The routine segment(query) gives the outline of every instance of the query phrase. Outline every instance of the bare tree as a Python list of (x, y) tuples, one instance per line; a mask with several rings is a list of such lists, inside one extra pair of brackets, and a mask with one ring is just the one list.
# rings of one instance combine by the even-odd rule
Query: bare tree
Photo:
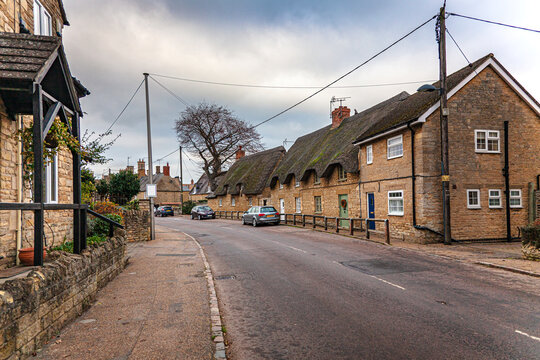
[(225, 107), (203, 102), (197, 105), (190, 105), (181, 113), (180, 117), (176, 122), (176, 131), (180, 144), (189, 151), (197, 154), (201, 161), (202, 167), (208, 177), (212, 192), (216, 187), (216, 179), (222, 172), (225, 165), (230, 163), (240, 145), (246, 152), (255, 152), (263, 149), (260, 134), (244, 121), (237, 118), (230, 110)]

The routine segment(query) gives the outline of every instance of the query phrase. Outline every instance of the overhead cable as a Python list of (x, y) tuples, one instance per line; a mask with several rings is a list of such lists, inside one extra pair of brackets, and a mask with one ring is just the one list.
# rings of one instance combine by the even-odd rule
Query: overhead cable
[(450, 16), (456, 16), (465, 18), (482, 22), (498, 25), (517, 29), (533, 32), (540, 33), (540, 30), (533, 29), (507, 24), (502, 23), (483, 19), (473, 17), (459, 14), (455, 13), (448, 12), (447, 14)]

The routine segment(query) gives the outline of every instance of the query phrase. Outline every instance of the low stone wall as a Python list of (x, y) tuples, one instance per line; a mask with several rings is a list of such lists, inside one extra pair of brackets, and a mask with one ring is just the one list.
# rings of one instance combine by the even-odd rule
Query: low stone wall
[(116, 236), (100, 246), (87, 249), (79, 256), (62, 252), (54, 252), (49, 255), (52, 261), (45, 263), (43, 267), (32, 271), (25, 277), (7, 281), (0, 286), (0, 359), (20, 359), (32, 354), (57, 334), (60, 329), (83, 313), (95, 299), (97, 291), (103, 287), (123, 270), (126, 264), (126, 244), (124, 236)]
[(124, 212), (124, 221), (128, 242), (132, 242), (149, 241), (150, 239), (151, 219), (149, 210), (139, 209), (141, 210), (132, 210)]

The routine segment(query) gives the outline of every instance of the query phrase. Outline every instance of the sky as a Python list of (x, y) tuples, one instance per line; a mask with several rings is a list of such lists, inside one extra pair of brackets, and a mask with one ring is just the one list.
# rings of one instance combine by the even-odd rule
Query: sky
[[(340, 1), (282, 0), (63, 0), (70, 25), (63, 30), (64, 46), (72, 72), (92, 93), (80, 101), (83, 109), (82, 129), (102, 133), (113, 123), (143, 79), (143, 72), (153, 74), (149, 82), (152, 142), (154, 166), (170, 164), (172, 176), (179, 176), (179, 152), (164, 157), (179, 148), (174, 125), (185, 106), (177, 97), (190, 104), (205, 102), (226, 106), (239, 118), (251, 124), (256, 124), (276, 114), (313, 93), (318, 89), (278, 89), (222, 86), (177, 80), (170, 77), (225, 83), (298, 87), (322, 87), (335, 80), (438, 13), (443, 1), (427, 0)], [(288, 149), (296, 138), (330, 124), (330, 101), (333, 96), (347, 98), (343, 104), (360, 112), (402, 91), (414, 93), (421, 84), (438, 80), (438, 52), (435, 37), (435, 21), (432, 21), (401, 42), (334, 85), (355, 87), (329, 88), (288, 112), (257, 128), (267, 149), (285, 144)], [(534, 98), (540, 99), (540, 34), (484, 23), (451, 15), (447, 20), (447, 28), (471, 63), (491, 52)], [(144, 85), (111, 130), (119, 138), (105, 155), (112, 159), (108, 164), (91, 167), (98, 179), (110, 170), (115, 172), (148, 157)], [(460, 14), (539, 30), (540, 0), (447, 0), (447, 12)], [(467, 60), (447, 36), (448, 74), (467, 65)], [(202, 172), (193, 153), (184, 155), (184, 183), (198, 179)], [(165, 91), (153, 78), (177, 96)]]

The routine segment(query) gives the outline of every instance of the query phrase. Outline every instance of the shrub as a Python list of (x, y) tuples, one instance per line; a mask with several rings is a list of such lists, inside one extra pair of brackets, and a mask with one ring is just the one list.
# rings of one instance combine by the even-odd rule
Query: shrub
[(134, 199), (125, 204), (124, 209), (129, 210), (139, 210), (139, 199)]
[(117, 204), (113, 202), (107, 201), (100, 201), (102, 202), (97, 202), (93, 204), (92, 209), (96, 212), (102, 215), (113, 214), (119, 215), (119, 216), (123, 218), (123, 211), (121, 207)]
[[(87, 237), (87, 246), (94, 245), (99, 245), (107, 241), (107, 236), (96, 235), (92, 235), (94, 236)], [(61, 244), (61, 245), (51, 248), (50, 251), (63, 251), (71, 253), (73, 253), (73, 242), (71, 241), (66, 241)]]
[[(88, 223), (88, 230), (89, 238), (93, 236), (103, 236), (107, 237), (109, 233), (109, 224), (105, 221), (98, 218), (93, 218)], [(104, 216), (112, 220), (121, 224), (123, 220), (122, 216), (115, 214), (105, 214)]]
[(540, 249), (540, 220), (537, 220), (535, 223), (529, 226), (524, 227), (521, 229), (522, 235), (522, 244), (526, 246), (527, 245), (533, 246), (534, 248), (539, 249)]
[(194, 206), (196, 206), (196, 203), (190, 200), (184, 202), (182, 208), (182, 214), (191, 214), (191, 212)]

